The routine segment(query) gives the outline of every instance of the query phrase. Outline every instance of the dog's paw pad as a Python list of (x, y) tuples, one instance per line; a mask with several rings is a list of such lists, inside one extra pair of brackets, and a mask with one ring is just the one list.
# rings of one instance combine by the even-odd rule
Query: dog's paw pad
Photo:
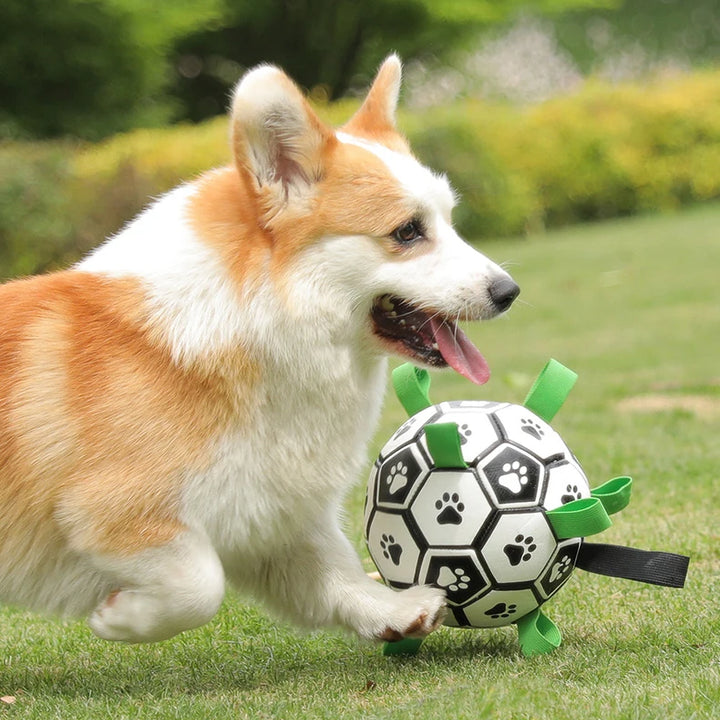
[[(425, 608), (418, 608), (415, 615), (405, 620), (403, 624), (398, 623), (395, 627), (388, 625), (382, 632), (377, 635), (378, 639), (390, 642), (395, 642), (407, 638), (423, 638), (438, 628), (442, 623), (445, 617), (446, 609), (443, 596), (435, 594)], [(420, 587), (412, 590), (419, 591)]]

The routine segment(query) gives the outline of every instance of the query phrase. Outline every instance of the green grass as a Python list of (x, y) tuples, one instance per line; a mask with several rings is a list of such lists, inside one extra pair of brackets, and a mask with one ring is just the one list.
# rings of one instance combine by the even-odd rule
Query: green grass
[[(551, 355), (579, 372), (579, 382), (553, 423), (580, 458), (593, 487), (615, 475), (630, 474), (635, 478), (633, 501), (603, 536), (604, 541), (691, 554), (689, 582), (681, 592), (576, 572), (563, 590), (544, 609), (563, 631), (563, 644), (554, 654), (530, 659), (520, 656), (514, 629), (466, 631), (443, 629), (427, 640), (420, 654), (411, 658), (384, 658), (377, 648), (337, 632), (302, 634), (270, 620), (262, 611), (231, 594), (213, 624), (155, 646), (121, 646), (96, 640), (83, 623), (63, 622), (7, 609), (0, 613), (0, 695), (16, 696), (14, 705), (0, 704), (0, 718), (214, 718), (495, 718), (514, 720), (717, 718), (720, 705), (720, 533), (718, 529), (720, 436), (720, 205), (674, 215), (600, 224), (523, 240), (491, 244), (486, 248), (496, 260), (506, 262), (523, 289), (520, 302), (507, 318), (471, 330), (495, 371), (488, 386), (477, 389), (451, 373), (433, 375), (433, 400), (467, 397), (522, 401), (532, 380)], [(361, 481), (348, 500), (348, 532), (362, 552), (361, 525), (363, 490)], [(405, 417), (395, 397), (389, 396), (375, 450)], [(661, 406), (643, 410), (646, 395), (661, 396)], [(628, 398), (634, 398), (641, 411), (622, 410)]]

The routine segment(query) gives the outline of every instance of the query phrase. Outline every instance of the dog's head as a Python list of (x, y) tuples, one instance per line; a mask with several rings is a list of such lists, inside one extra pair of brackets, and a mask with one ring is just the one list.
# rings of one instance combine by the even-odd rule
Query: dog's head
[(318, 316), (349, 336), (353, 334), (380, 352), (393, 352), (426, 366), (450, 366), (478, 384), (487, 380), (488, 368), (484, 358), (457, 327), (457, 320), (487, 320), (507, 310), (520, 290), (506, 272), (464, 242), (453, 229), (450, 216), (456, 199), (446, 178), (430, 171), (416, 160), (396, 128), (395, 115), (401, 79), (401, 64), (394, 55), (384, 62), (362, 106), (345, 126), (336, 131), (320, 120), (291, 80), (276, 67), (262, 66), (247, 73), (238, 84), (233, 97), (231, 138), (236, 167), (264, 236), (271, 270), (298, 316)]

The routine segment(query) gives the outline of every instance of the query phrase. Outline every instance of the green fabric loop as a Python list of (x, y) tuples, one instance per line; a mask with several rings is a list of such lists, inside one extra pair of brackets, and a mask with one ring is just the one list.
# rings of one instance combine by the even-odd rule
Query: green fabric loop
[(426, 370), (419, 368), (410, 363), (405, 363), (392, 371), (392, 383), (397, 396), (407, 413), (411, 417), (432, 404), (429, 399), (430, 375)]
[(425, 434), (427, 441), (428, 449), (436, 467), (441, 468), (466, 468), (467, 466), (462, 456), (460, 438), (457, 424), (453, 422), (432, 424), (425, 427)]
[(552, 358), (545, 366), (531, 388), (524, 402), (524, 406), (547, 422), (551, 421), (564, 402), (575, 383), (578, 377), (576, 373)]
[(530, 657), (551, 652), (560, 646), (562, 639), (560, 631), (554, 623), (538, 608), (516, 622), (520, 649), (524, 656)]
[(622, 510), (629, 504), (632, 487), (632, 478), (626, 476), (622, 476), (610, 480), (599, 487), (591, 491), (591, 496), (600, 500), (608, 514), (611, 515)]
[(554, 509), (546, 512), (548, 520), (559, 539), (565, 539), (579, 537), (585, 537), (599, 533), (610, 527), (612, 523), (600, 499), (590, 497), (576, 500)]
[(419, 650), (423, 642), (423, 639), (407, 637), (395, 642), (385, 642), (383, 648), (383, 654), (384, 656), (401, 654), (408, 655), (416, 654)]

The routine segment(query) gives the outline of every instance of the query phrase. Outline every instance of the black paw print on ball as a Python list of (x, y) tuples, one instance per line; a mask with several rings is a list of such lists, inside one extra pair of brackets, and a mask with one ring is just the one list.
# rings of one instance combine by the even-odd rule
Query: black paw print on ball
[(436, 501), (435, 506), (439, 513), (436, 518), (437, 523), (442, 525), (449, 524), (457, 525), (461, 524), (463, 519), (462, 514), (465, 509), (465, 505), (460, 501), (460, 497), (458, 493), (444, 493), (441, 498)]
[(485, 612), (485, 615), (494, 619), (507, 618), (514, 614), (517, 610), (517, 606), (514, 604), (507, 604), (503, 602), (500, 602)]
[(565, 494), (561, 498), (561, 503), (564, 505), (574, 501), (582, 498), (582, 494), (577, 485), (572, 484), (568, 484), (566, 487)]

